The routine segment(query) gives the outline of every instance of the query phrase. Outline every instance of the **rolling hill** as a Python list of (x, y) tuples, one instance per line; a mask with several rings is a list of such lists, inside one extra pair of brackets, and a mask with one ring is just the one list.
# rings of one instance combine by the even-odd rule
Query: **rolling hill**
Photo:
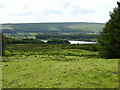
[(11, 24), (13, 23), (9, 24), (2, 24), (2, 29), (3, 33), (16, 33), (20, 32), (25, 33), (41, 33), (45, 34), (54, 33), (52, 34), (60, 33), (65, 34), (63, 33), (67, 34), (65, 33), (72, 34), (70, 33), (74, 34), (79, 33), (79, 34), (90, 33), (96, 33), (96, 34), (100, 32), (103, 28), (105, 24), (103, 23), (95, 23), (79, 22), (70, 22), (66, 23), (17, 23)]

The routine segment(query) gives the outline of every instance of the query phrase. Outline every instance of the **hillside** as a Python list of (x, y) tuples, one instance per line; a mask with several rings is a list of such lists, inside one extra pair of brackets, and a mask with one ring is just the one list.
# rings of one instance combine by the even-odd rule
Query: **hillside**
[(27, 33), (34, 33), (32, 32), (37, 33), (42, 33), (46, 34), (51, 33), (56, 33), (54, 34), (59, 33), (66, 34), (66, 33), (70, 34), (70, 33), (74, 34), (78, 33), (76, 34), (80, 33), (78, 34), (91, 33), (97, 33), (101, 31), (104, 26), (104, 23), (94, 23), (78, 22), (71, 22), (67, 23), (26, 23), (10, 24), (2, 24), (2, 29), (4, 33), (12, 33), (10, 32), (14, 33), (18, 32)]

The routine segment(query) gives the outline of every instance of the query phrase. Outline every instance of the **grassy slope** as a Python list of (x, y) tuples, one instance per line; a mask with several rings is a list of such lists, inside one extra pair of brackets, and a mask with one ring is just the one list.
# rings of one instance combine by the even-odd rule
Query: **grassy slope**
[(5, 29), (9, 29), (12, 30), (13, 28), (13, 31), (18, 32), (40, 32), (40, 33), (42, 32), (47, 33), (52, 31), (56, 32), (60, 33), (58, 32), (63, 32), (63, 33), (65, 32), (70, 33), (71, 31), (76, 32), (85, 31), (92, 32), (90, 31), (96, 32), (100, 32), (102, 29), (104, 25), (103, 23), (88, 23), (78, 22), (72, 23), (73, 22), (69, 23), (28, 23), (14, 24), (6, 24), (2, 25), (3, 27), (1, 28)]
[(8, 46), (8, 50), (9, 50), (14, 54), (18, 54), (14, 56), (4, 57), (3, 59), (10, 62), (3, 62), (3, 87), (16, 88), (113, 88), (117, 87), (118, 83), (117, 84), (118, 76), (118, 59), (102, 59), (97, 56), (98, 52), (93, 52), (80, 49), (73, 49), (74, 47), (70, 49), (65, 49), (65, 44), (64, 46), (56, 45), (28, 45), (21, 45), (17, 44), (19, 45), (12, 45)]
[(97, 24), (82, 24), (80, 25), (72, 25), (74, 26), (70, 25), (72, 26), (67, 26), (68, 28), (73, 29), (78, 29), (83, 30), (96, 32), (100, 32), (104, 26), (105, 25)]

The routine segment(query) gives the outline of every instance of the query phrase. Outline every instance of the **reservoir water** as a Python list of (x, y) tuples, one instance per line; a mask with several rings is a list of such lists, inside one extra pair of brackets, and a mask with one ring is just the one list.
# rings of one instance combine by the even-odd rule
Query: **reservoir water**
[[(74, 41), (70, 40), (70, 42), (69, 40), (70, 44), (97, 44), (97, 42), (93, 42), (83, 41)], [(42, 40), (43, 42), (47, 42), (49, 40)]]
[(94, 42), (82, 41), (70, 41), (69, 40), (70, 44), (96, 44), (98, 42)]

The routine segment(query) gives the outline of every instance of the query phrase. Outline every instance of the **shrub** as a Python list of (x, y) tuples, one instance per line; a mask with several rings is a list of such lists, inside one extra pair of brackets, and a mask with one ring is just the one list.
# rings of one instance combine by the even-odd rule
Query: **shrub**
[(61, 39), (51, 39), (53, 40), (48, 40), (47, 43), (50, 44), (69, 44), (71, 43), (67, 40)]
[(4, 52), (4, 56), (11, 56), (12, 54), (10, 51), (6, 50)]

